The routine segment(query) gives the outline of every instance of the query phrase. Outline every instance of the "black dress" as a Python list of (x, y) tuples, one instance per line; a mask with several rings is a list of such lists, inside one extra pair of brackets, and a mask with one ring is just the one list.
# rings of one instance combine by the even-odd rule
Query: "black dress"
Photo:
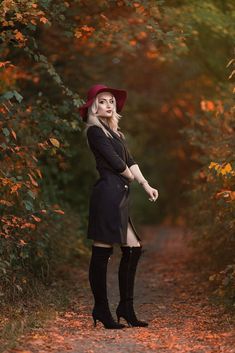
[(87, 238), (106, 243), (127, 243), (127, 229), (129, 221), (134, 233), (139, 241), (142, 241), (134, 226), (132, 220), (129, 214), (129, 203), (130, 183), (129, 179), (119, 174), (124, 171), (127, 165), (129, 167), (136, 163), (130, 153), (123, 138), (116, 133), (104, 123), (101, 122), (110, 133), (112, 134), (113, 138), (107, 136), (101, 128), (95, 125), (91, 126), (87, 129), (87, 136), (90, 148), (94, 155), (96, 162), (96, 167), (100, 176), (93, 186), (89, 202), (89, 216), (88, 223)]

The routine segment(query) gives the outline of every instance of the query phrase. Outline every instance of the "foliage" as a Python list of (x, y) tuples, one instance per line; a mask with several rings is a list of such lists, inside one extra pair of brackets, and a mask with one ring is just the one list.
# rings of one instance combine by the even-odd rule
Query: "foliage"
[(213, 293), (224, 301), (230, 301), (229, 304), (234, 301), (235, 295), (235, 266), (234, 264), (232, 265), (228, 265), (222, 270), (210, 276), (209, 279), (214, 285), (215, 288)]
[[(73, 183), (77, 171), (72, 172), (74, 159), (79, 158), (82, 163), (82, 152), (75, 150), (74, 136), (81, 130), (76, 109), (82, 102), (79, 95), (64, 83), (68, 75), (66, 69), (60, 72), (57, 62), (58, 57), (49, 39), (54, 35), (59, 44), (71, 47), (76, 51), (77, 46), (89, 48), (98, 48), (101, 44), (105, 50), (122, 48), (122, 53), (134, 53), (137, 47), (144, 46), (146, 42), (157, 39), (162, 47), (172, 42), (182, 40), (182, 34), (168, 30), (167, 24), (161, 23), (161, 2), (144, 6), (139, 3), (120, 1), (116, 4), (108, 1), (98, 1), (95, 8), (93, 2), (83, 3), (77, 0), (72, 3), (64, 1), (53, 2), (49, 0), (29, 1), (15, 1), (3, 0), (0, 5), (0, 13), (1, 31), (0, 36), (1, 50), (0, 75), (1, 79), (0, 90), (1, 95), (0, 102), (0, 154), (1, 162), (0, 173), (1, 247), (1, 291), (15, 299), (18, 294), (24, 294), (35, 276), (48, 283), (53, 272), (53, 263), (57, 255), (63, 263), (59, 253), (59, 248), (55, 247), (54, 239), (58, 239), (60, 247), (64, 241), (51, 230), (51, 224), (56, 223), (54, 230), (62, 233), (66, 230), (64, 221), (57, 222), (64, 213), (76, 202), (82, 203), (76, 206), (80, 214), (79, 221), (79, 228), (70, 240), (71, 244), (75, 244), (82, 249), (82, 232), (85, 228), (87, 215), (82, 204), (87, 197), (85, 190), (90, 186), (86, 184), (80, 189), (81, 194), (74, 200), (74, 190), (68, 189), (68, 185)], [(85, 160), (79, 170), (80, 175), (88, 174)], [(104, 41), (104, 35), (108, 35), (108, 39)], [(70, 209), (68, 219), (72, 213)], [(70, 248), (68, 243), (65, 249)]]
[[(134, 1), (123, 0), (113, 1), (103, 0), (95, 1), (3, 0), (0, 5), (0, 94), (0, 167), (1, 253), (2, 291), (22, 292), (22, 278), (29, 279), (38, 276), (45, 280), (45, 273), (53, 273), (53, 239), (58, 239), (58, 244), (63, 244), (63, 240), (51, 227), (63, 234), (65, 224), (62, 220), (76, 212), (78, 225), (69, 242), (80, 248), (86, 243), (84, 235), (86, 230), (89, 192), (96, 173), (92, 159), (88, 152), (77, 110), (90, 85), (99, 82), (128, 89), (128, 99), (121, 124), (127, 135), (131, 151), (147, 179), (158, 189), (160, 194), (158, 205), (146, 206), (146, 195), (136, 185), (134, 211), (139, 221), (148, 223), (160, 221), (182, 223), (182, 214), (195, 232), (195, 245), (215, 267), (229, 266), (233, 262), (234, 230), (234, 117), (231, 108), (231, 90), (227, 80), (225, 66), (232, 53), (234, 42), (234, 2), (211, 0), (201, 2), (189, 0), (165, 1)], [(58, 218), (66, 210), (66, 217)], [(68, 243), (65, 248), (71, 249)]]
[(226, 296), (233, 304), (235, 299), (234, 292), (234, 269), (235, 223), (234, 217), (235, 211), (235, 170), (234, 147), (234, 109), (230, 96), (223, 103), (221, 100), (213, 101), (201, 101), (201, 113), (190, 118), (189, 127), (182, 129), (182, 133), (186, 134), (190, 144), (195, 148), (191, 158), (198, 162), (199, 167), (192, 175), (190, 185), (192, 189), (186, 193), (190, 199), (190, 207), (185, 213), (189, 216), (188, 222), (194, 233), (194, 237), (192, 242), (200, 255), (200, 262), (203, 257), (205, 263), (209, 263), (216, 273), (210, 276), (210, 281), (218, 284), (218, 288), (214, 292), (220, 296)]

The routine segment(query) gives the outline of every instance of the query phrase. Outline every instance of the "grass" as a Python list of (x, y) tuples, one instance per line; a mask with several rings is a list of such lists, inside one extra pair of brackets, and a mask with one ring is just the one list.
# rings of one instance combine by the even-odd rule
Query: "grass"
[[(27, 296), (27, 293), (23, 296), (14, 301), (6, 300), (0, 304), (0, 351), (1, 353), (8, 349), (14, 348), (17, 343), (17, 339), (22, 335), (34, 329), (43, 328), (49, 320), (52, 320), (56, 318), (59, 312), (64, 311), (68, 308), (72, 300), (78, 296), (79, 292), (79, 286), (82, 286), (86, 279), (87, 263), (87, 255), (83, 255), (85, 256), (75, 263), (62, 266), (55, 275), (53, 282), (49, 286), (43, 285), (40, 281), (36, 282), (34, 290), (29, 292), (31, 296)], [(80, 283), (77, 286), (73, 283)]]

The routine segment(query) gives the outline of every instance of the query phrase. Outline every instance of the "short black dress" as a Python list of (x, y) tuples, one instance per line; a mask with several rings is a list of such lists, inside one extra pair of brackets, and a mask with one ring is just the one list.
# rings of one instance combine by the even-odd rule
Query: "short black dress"
[(125, 143), (125, 140), (116, 133), (108, 126), (105, 123), (101, 122), (110, 133), (112, 134), (113, 138), (107, 136), (101, 128), (95, 125), (91, 126), (87, 129), (87, 136), (90, 148), (94, 155), (96, 162), (96, 168), (99, 173), (99, 179), (94, 183), (90, 197), (89, 204), (89, 214), (87, 234), (87, 238), (102, 242), (111, 244), (116, 243), (127, 243), (127, 235), (128, 221), (134, 233), (139, 241), (142, 241), (134, 226), (131, 218), (129, 212), (130, 207), (129, 203), (130, 185), (131, 181), (120, 174), (126, 169), (126, 165), (129, 167), (136, 163), (130, 153)]

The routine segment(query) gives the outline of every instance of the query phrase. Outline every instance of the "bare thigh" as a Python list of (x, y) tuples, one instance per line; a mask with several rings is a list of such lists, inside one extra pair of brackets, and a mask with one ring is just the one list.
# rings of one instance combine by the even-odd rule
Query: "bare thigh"
[(94, 241), (93, 244), (94, 246), (107, 247), (111, 247), (114, 245), (112, 244), (104, 243), (96, 241)]
[[(120, 244), (123, 246), (129, 246), (134, 247), (141, 246), (141, 245), (134, 232), (133, 231), (132, 227), (130, 223), (131, 222), (128, 222), (127, 235), (127, 243)], [(111, 247), (114, 245), (112, 244), (105, 243), (101, 242), (95, 241), (93, 243), (94, 246), (107, 247)]]
[(134, 247), (141, 246), (141, 245), (134, 232), (130, 223), (131, 222), (128, 222), (127, 237), (127, 243), (122, 244), (122, 246), (129, 246)]

